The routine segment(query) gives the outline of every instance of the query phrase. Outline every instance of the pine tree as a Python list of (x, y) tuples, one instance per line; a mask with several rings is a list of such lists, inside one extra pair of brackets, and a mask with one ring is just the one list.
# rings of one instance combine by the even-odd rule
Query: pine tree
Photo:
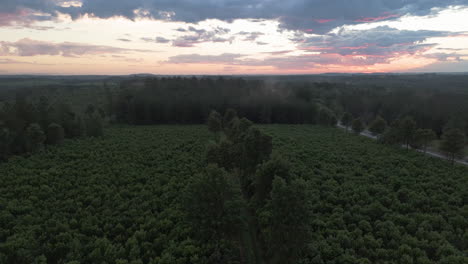
[(350, 113), (346, 112), (341, 119), (341, 123), (346, 129), (346, 131), (348, 131), (350, 126), (351, 126), (353, 120), (353, 116)]
[(375, 120), (372, 122), (371, 123), (369, 127), (369, 131), (375, 136), (383, 134), (387, 126), (387, 124), (385, 120), (381, 117), (379, 116), (377, 116)]
[(63, 127), (58, 124), (54, 123), (51, 123), (47, 128), (47, 144), (55, 145), (58, 144), (62, 143), (64, 139), (64, 131)]
[(441, 143), (440, 148), (443, 152), (447, 153), (447, 155), (452, 163), (453, 164), (455, 160), (455, 158), (459, 157), (463, 157), (464, 153), (464, 149), (466, 142), (465, 136), (461, 130), (457, 129), (449, 129), (444, 132)]
[(34, 152), (42, 149), (43, 148), (43, 144), (46, 139), (46, 137), (39, 124), (35, 123), (33, 123), (27, 128), (26, 132), (27, 148), (28, 152)]
[(364, 125), (361, 120), (360, 118), (357, 118), (353, 120), (352, 125), (352, 129), (356, 134), (360, 134), (364, 129)]

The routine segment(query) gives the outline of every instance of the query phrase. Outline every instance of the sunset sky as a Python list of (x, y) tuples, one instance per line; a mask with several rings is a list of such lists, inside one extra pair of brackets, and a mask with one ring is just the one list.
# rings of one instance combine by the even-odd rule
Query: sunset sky
[(235, 0), (0, 0), (0, 74), (127, 74), (142, 73), (165, 74), (307, 74), (335, 72), (468, 72), (468, 0)]

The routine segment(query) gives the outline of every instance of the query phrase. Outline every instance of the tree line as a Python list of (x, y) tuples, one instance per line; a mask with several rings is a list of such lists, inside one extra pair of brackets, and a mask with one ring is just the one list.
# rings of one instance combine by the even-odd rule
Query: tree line
[(236, 109), (239, 115), (245, 117), (253, 122), (267, 124), (271, 123), (300, 124), (304, 123), (315, 124), (320, 121), (332, 123), (337, 118), (333, 110), (319, 100), (314, 101), (301, 99), (295, 91), (270, 84), (260, 80), (247, 80), (240, 78), (186, 78), (174, 77), (172, 78), (153, 78), (147, 79), (143, 82), (134, 82), (128, 81), (122, 82), (120, 91), (115, 95), (110, 97), (108, 101), (108, 109), (111, 109), (111, 115), (116, 122), (139, 125), (160, 124), (203, 124), (212, 109), (222, 113), (231, 108)]
[(13, 103), (5, 102), (0, 106), (0, 161), (4, 161), (13, 155), (18, 155), (36, 152), (41, 150), (50, 145), (57, 145), (62, 143), (64, 139), (78, 138), (86, 136), (95, 137), (99, 137), (103, 135), (103, 129), (102, 114), (94, 106), (89, 105), (85, 113), (81, 116), (72, 111), (71, 107), (66, 104), (51, 105), (46, 97), (42, 97), (36, 102), (30, 101), (23, 96), (18, 95)]
[(426, 83), (407, 85), (403, 80), (399, 81), (391, 80), (379, 82), (379, 86), (362, 83), (344, 82), (340, 79), (331, 79), (325, 82), (279, 80), (232, 78), (225, 77), (213, 78), (204, 77), (200, 78), (163, 77), (122, 81), (117, 92), (107, 97), (109, 113), (115, 121), (137, 125), (178, 123), (183, 124), (203, 124), (211, 109), (223, 112), (230, 108), (236, 109), (239, 115), (243, 116), (256, 123), (300, 124), (304, 123), (315, 124), (326, 122), (321, 117), (332, 121), (347, 112), (360, 117), (368, 124), (379, 115), (390, 123), (406, 116), (412, 116), (419, 127), (432, 129), (440, 139), (445, 127), (449, 125), (454, 126), (468, 135), (468, 95), (462, 90), (444, 88), (423, 88)]
[[(396, 119), (388, 126), (387, 121), (380, 116), (378, 116), (366, 126), (361, 118), (355, 118), (349, 113), (345, 113), (340, 120), (342, 124), (348, 131), (350, 127), (356, 134), (359, 134), (367, 128), (380, 141), (387, 144), (404, 144), (408, 148), (421, 149), (425, 154), (431, 142), (437, 139), (436, 133), (431, 129), (423, 128), (419, 128), (416, 122), (412, 116), (407, 116), (401, 119)], [(465, 147), (467, 143), (465, 135), (463, 131), (453, 124), (449, 124), (443, 129), (442, 139), (440, 145), (438, 146), (439, 150), (446, 154), (449, 159), (453, 164), (456, 158), (462, 158), (466, 155), (465, 151)]]

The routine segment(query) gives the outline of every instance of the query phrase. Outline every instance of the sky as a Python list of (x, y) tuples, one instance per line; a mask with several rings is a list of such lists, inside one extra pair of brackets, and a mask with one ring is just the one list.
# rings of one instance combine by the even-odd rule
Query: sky
[(0, 74), (115, 75), (143, 73), (185, 75), (211, 74), (216, 75), (259, 74), (375, 73), (380, 72), (468, 72), (468, 0), (236, 0), (0, 0)]

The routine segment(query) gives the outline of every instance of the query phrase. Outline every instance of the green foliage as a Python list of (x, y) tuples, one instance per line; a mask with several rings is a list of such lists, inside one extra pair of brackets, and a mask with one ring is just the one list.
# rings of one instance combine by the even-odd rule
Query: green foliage
[[(451, 166), (442, 160), (384, 145), (363, 137), (351, 137), (338, 129), (304, 125), (270, 125), (254, 127), (272, 138), (273, 149), (284, 156), (263, 161), (253, 175), (253, 183), (257, 182), (257, 176), (275, 175), (277, 180), (262, 206), (241, 201), (241, 231), (238, 236), (218, 244), (226, 259), (250, 264), (249, 251), (239, 250), (253, 246), (239, 241), (250, 241), (246, 222), (258, 220), (258, 241), (271, 241), (259, 250), (271, 264), (278, 258), (299, 256), (298, 261), (282, 263), (399, 263), (406, 260), (415, 263), (466, 263), (468, 214), (466, 202), (468, 169), (461, 166)], [(36, 153), (27, 158), (15, 157), (0, 166), (0, 263), (12, 263), (27, 264), (45, 260), (49, 263), (191, 263), (195, 264), (214, 263), (219, 255), (213, 255), (216, 243), (199, 241), (199, 231), (187, 219), (186, 190), (201, 179), (210, 178), (220, 186), (236, 186), (236, 175), (228, 170), (212, 169), (217, 172), (209, 177), (206, 173), (205, 152), (206, 144), (212, 136), (205, 126), (164, 126), (126, 127), (109, 127), (103, 139), (91, 138), (67, 141), (59, 147)], [(270, 243), (283, 252), (296, 243), (272, 244), (291, 239), (288, 233), (275, 233), (271, 225), (295, 234), (306, 227), (310, 232), (310, 237), (297, 236), (298, 241), (306, 241), (308, 246), (291, 249), (288, 254), (270, 258), (272, 250), (268, 250)], [(234, 199), (225, 205), (224, 215), (236, 208)], [(300, 219), (306, 214), (311, 223), (303, 227)], [(206, 205), (192, 205), (201, 212)], [(299, 224), (295, 226), (285, 225), (286, 221)], [(293, 214), (297, 208), (309, 208)], [(284, 208), (283, 204), (298, 205)], [(240, 196), (237, 186), (236, 197)]]
[(420, 148), (422, 147), (424, 151), (425, 153), (430, 142), (436, 139), (436, 135), (433, 130), (429, 129), (417, 129), (414, 134), (413, 147)]
[(318, 117), (318, 124), (325, 126), (335, 126), (337, 122), (336, 116), (335, 115), (332, 110), (328, 109), (330, 108), (322, 107), (319, 112)]
[(64, 131), (63, 127), (58, 124), (54, 123), (51, 123), (47, 128), (47, 138), (46, 142), (49, 144), (54, 145), (62, 143), (64, 139)]
[(356, 134), (360, 134), (364, 129), (365, 127), (360, 118), (356, 118), (358, 119), (354, 119), (352, 123), (352, 129)]
[(236, 190), (235, 185), (229, 177), (226, 171), (214, 165), (209, 165), (203, 173), (195, 175), (191, 180), (186, 189), (184, 207), (187, 213), (187, 221), (194, 227), (195, 237), (200, 241), (206, 245), (209, 263), (230, 263), (232, 254), (231, 250), (238, 247), (238, 233), (241, 232), (241, 216), (242, 200), (240, 190)]
[(42, 149), (44, 145), (43, 145), (46, 139), (46, 137), (44, 133), (39, 124), (35, 123), (34, 123), (30, 125), (29, 126), (26, 131), (27, 143), (27, 148), (28, 152), (34, 152)]
[(311, 242), (310, 231), (310, 221), (312, 217), (310, 203), (310, 198), (307, 193), (307, 185), (305, 181), (301, 180), (293, 180), (289, 185), (284, 179), (279, 177), (275, 177), (272, 183), (271, 197), (264, 208), (260, 210), (262, 234), (266, 248), (266, 255), (267, 263), (298, 263), (306, 253), (307, 245)]
[(9, 129), (1, 125), (0, 126), (0, 161), (7, 159), (9, 152), (9, 148), (11, 137)]
[(413, 142), (415, 134), (417, 127), (416, 123), (413, 118), (414, 117), (408, 116), (406, 116), (406, 117), (402, 119), (400, 123), (398, 128), (400, 131), (401, 136), (404, 144), (409, 148), (409, 145)]
[(455, 158), (459, 157), (463, 157), (464, 153), (464, 149), (466, 142), (465, 136), (463, 132), (461, 130), (457, 129), (449, 129), (445, 131), (443, 135), (442, 140), (440, 147), (441, 151), (447, 153), (449, 157), (452, 161), (453, 162)]
[(216, 111), (212, 111), (209, 116), (207, 121), (208, 129), (211, 132), (218, 136), (219, 134), (222, 130), (223, 125), (222, 122), (222, 118), (220, 114)]
[[(103, 123), (100, 115), (95, 113), (96, 114), (87, 115), (86, 120), (85, 118), (86, 135), (90, 137), (102, 137), (103, 135)], [(81, 128), (79, 129), (77, 128), (81, 125), (77, 124), (73, 124), (76, 126), (75, 130), (81, 130)]]
[(18, 94), (13, 103), (6, 102), (0, 104), (0, 160), (5, 160), (13, 155), (20, 155), (29, 152), (33, 152), (43, 148), (44, 144), (57, 144), (61, 142), (63, 137), (70, 138), (82, 137), (84, 130), (80, 117), (75, 114), (69, 105), (61, 103), (55, 105), (51, 105), (46, 97), (40, 95), (38, 102), (32, 101), (28, 101), (25, 96)]
[(351, 125), (354, 118), (353, 118), (352, 114), (351, 114), (347, 112), (345, 113), (344, 113), (341, 119), (341, 124), (346, 127), (347, 130)]
[(213, 240), (225, 239), (238, 233), (238, 227), (240, 211), (240, 206), (235, 202), (240, 200), (240, 193), (236, 193), (235, 188), (228, 178), (229, 174), (224, 170), (212, 164), (207, 167), (203, 173), (198, 174), (193, 177), (188, 185), (185, 193), (186, 197), (185, 206), (189, 221), (197, 228), (196, 233), (206, 242)]
[(384, 133), (387, 127), (387, 123), (386, 122), (382, 117), (378, 116), (377, 116), (375, 120), (371, 122), (370, 127), (369, 125), (369, 130), (372, 134), (376, 135), (380, 135)]

